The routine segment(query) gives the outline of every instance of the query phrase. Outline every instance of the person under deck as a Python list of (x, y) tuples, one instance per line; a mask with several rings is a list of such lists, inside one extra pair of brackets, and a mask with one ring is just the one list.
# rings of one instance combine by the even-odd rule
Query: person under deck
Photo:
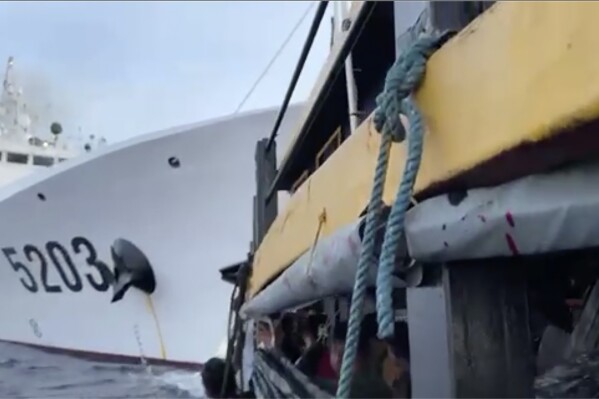
[[(389, 386), (383, 378), (382, 373), (382, 362), (377, 353), (375, 342), (376, 338), (376, 319), (374, 314), (367, 314), (363, 320), (359, 339), (357, 356), (354, 365), (354, 376), (350, 392), (350, 398), (393, 398), (393, 393)], [(340, 372), (344, 349), (347, 330), (347, 323), (338, 323), (333, 330), (330, 349), (331, 365), (338, 377)]]
[(336, 374), (331, 365), (329, 351), (322, 339), (319, 336), (319, 330), (326, 325), (327, 318), (324, 315), (310, 314), (301, 319), (300, 324), (300, 330), (304, 343), (304, 350), (302, 355), (296, 363), (296, 367), (307, 376), (311, 378), (331, 380), (336, 380)]
[(203, 366), (201, 374), (202, 381), (205, 393), (207, 398), (215, 399), (220, 398), (241, 398), (254, 399), (255, 397), (252, 392), (245, 392), (239, 395), (235, 378), (235, 372), (233, 369), (229, 370), (227, 377), (227, 381), (224, 387), (224, 394), (221, 396), (223, 385), (225, 378), (226, 363), (225, 360), (217, 357), (213, 357), (206, 362)]

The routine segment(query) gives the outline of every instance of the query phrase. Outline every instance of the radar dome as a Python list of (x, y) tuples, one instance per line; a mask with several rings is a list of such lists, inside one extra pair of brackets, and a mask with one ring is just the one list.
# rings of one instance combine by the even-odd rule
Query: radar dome
[(60, 123), (56, 122), (55, 122), (51, 124), (50, 129), (52, 134), (54, 135), (58, 135), (62, 133), (62, 127)]

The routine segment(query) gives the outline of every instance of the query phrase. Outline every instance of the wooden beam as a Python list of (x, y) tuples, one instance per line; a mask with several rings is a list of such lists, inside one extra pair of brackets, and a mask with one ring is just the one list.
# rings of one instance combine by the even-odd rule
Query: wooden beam
[(534, 377), (534, 359), (529, 328), (526, 268), (508, 264), (511, 260), (487, 260), (451, 265), (443, 268), (439, 278), (431, 286), (408, 288), (408, 320), (410, 343), (412, 386), (414, 397), (454, 397), (458, 398), (481, 397), (485, 398), (506, 397), (531, 397)]

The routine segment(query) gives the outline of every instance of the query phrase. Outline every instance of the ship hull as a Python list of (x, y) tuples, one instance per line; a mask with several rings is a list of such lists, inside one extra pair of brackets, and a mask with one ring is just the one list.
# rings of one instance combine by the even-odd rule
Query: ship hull
[[(143, 136), (134, 141), (110, 147), (24, 179), (0, 190), (0, 340), (25, 344), (99, 360), (136, 361), (143, 357), (154, 362), (188, 366), (200, 364), (213, 355), (226, 332), (231, 287), (220, 281), (218, 269), (241, 259), (247, 254), (252, 231), (252, 197), (255, 191), (254, 149), (256, 141), (269, 133), (277, 114), (274, 109)], [(114, 266), (110, 247), (119, 238), (128, 240), (140, 249), (150, 262), (156, 281), (156, 289), (150, 296), (133, 287), (128, 290), (120, 301), (112, 303)], [(300, 108), (292, 107), (281, 131), (289, 130)]]

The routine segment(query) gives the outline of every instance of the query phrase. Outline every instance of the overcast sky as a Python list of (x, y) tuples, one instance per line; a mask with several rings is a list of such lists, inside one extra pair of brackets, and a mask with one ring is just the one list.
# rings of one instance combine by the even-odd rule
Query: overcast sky
[[(213, 1), (193, 2), (159, 1), (145, 2), (69, 2), (0, 2), (0, 60), (4, 63), (9, 55), (14, 55), (17, 75), (26, 97), (39, 112), (43, 121), (58, 120), (63, 124), (66, 133), (76, 132), (80, 125), (84, 133), (104, 136), (112, 143), (144, 133), (227, 114), (234, 110), (310, 4), (304, 1), (258, 2)], [(312, 7), (311, 12), (274, 66), (245, 106), (245, 110), (280, 104), (282, 100), (316, 8)], [(327, 55), (330, 37), (330, 25), (328, 18), (322, 26), (294, 98), (299, 101), (307, 96)]]

